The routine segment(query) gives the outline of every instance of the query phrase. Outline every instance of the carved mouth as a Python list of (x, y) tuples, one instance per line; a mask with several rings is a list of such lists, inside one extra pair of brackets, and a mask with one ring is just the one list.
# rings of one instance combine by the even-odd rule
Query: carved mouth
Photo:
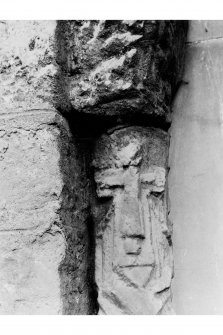
[(119, 265), (120, 268), (128, 268), (143, 267), (153, 267), (153, 264), (145, 263), (141, 263), (143, 264), (131, 264), (127, 265), (129, 264), (125, 265)]
[(130, 237), (125, 237), (123, 240), (123, 241), (124, 248), (126, 255), (134, 256), (139, 256), (142, 250), (142, 241), (143, 241), (142, 237), (137, 235), (138, 236)]
[(119, 260), (113, 263), (113, 266), (117, 266), (120, 268), (134, 268), (139, 267), (143, 268), (148, 267), (154, 267), (155, 263), (154, 259), (146, 259), (143, 257), (142, 259), (141, 257), (134, 254), (125, 254), (125, 256), (121, 259), (120, 257)]
[(134, 251), (129, 251), (125, 253), (128, 255), (139, 255), (141, 252), (142, 248), (140, 247), (138, 247), (138, 249)]

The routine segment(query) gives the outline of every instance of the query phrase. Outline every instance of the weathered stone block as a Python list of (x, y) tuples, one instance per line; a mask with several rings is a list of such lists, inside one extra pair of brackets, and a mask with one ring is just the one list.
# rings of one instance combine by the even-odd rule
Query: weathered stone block
[(67, 124), (58, 114), (52, 111), (44, 111), (36, 113), (10, 114), (1, 118), (0, 135), (1, 154), (0, 159), (0, 264), (1, 268), (0, 279), (0, 314), (87, 314), (92, 312), (89, 300), (90, 284), (87, 256), (89, 252), (88, 233), (87, 223), (89, 214), (86, 210), (88, 206), (88, 183), (86, 178), (84, 161), (78, 146), (73, 140)]
[(144, 114), (167, 119), (170, 108), (171, 97), (174, 93), (181, 76), (184, 52), (184, 44), (187, 31), (187, 23), (183, 21), (97, 21), (77, 21), (59, 22), (58, 30), (64, 33), (63, 58), (61, 54), (61, 62), (67, 82), (68, 99), (71, 104), (71, 108), (78, 112), (108, 116), (115, 115), (119, 116)]
[(171, 238), (171, 228), (168, 224), (167, 219), (166, 188), (166, 175), (168, 147), (168, 137), (166, 133), (158, 129), (150, 128), (131, 127), (117, 130), (108, 135), (103, 135), (96, 144), (95, 153), (93, 164), (95, 168), (95, 179), (97, 187), (98, 202), (95, 207), (94, 212), (96, 227), (96, 282), (98, 286), (98, 292), (99, 314), (172, 314), (171, 295), (170, 286), (173, 273)]
[(0, 21), (0, 28), (0, 113), (17, 110), (17, 112), (32, 109), (45, 109), (55, 107), (59, 100), (63, 105), (63, 91), (61, 87), (59, 88), (62, 78), (60, 68), (57, 62), (57, 25), (56, 21), (15, 21)]

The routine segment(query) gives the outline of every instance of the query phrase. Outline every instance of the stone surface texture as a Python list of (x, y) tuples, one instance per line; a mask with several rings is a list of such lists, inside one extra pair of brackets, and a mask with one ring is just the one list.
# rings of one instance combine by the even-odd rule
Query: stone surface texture
[(0, 113), (5, 113), (6, 110), (19, 111), (42, 109), (51, 109), (58, 105), (58, 101), (63, 105), (63, 91), (60, 84), (62, 77), (60, 67), (57, 62), (58, 47), (57, 44), (57, 25), (56, 21), (46, 21), (0, 21), (0, 28)]
[(197, 43), (211, 39), (217, 39), (222, 38), (223, 25), (223, 21), (221, 20), (191, 20), (190, 23), (190, 28), (188, 32), (187, 41), (188, 43), (192, 42)]
[(0, 119), (0, 249), (0, 261), (1, 265), (0, 278), (0, 314), (95, 314), (91, 299), (94, 270), (92, 270), (91, 253), (89, 198), (89, 181), (86, 175), (86, 145), (74, 137), (67, 122), (55, 109), (59, 102), (65, 106), (63, 98), (63, 90), (60, 84), (63, 80), (57, 60), (58, 54), (58, 38), (57, 23), (53, 21), (0, 21)]
[(187, 22), (181, 21), (114, 21), (110, 20), (102, 21), (62, 21), (59, 29), (64, 36), (64, 49), (68, 55), (61, 57), (61, 63), (64, 70), (64, 75), (67, 79), (67, 89), (68, 99), (72, 109), (78, 112), (107, 116), (116, 115), (120, 116), (146, 114), (166, 120), (170, 111), (171, 98), (181, 77), (184, 52), (184, 46), (187, 30)]
[(158, 129), (137, 127), (130, 127), (117, 130), (108, 135), (104, 135), (96, 144), (93, 164), (95, 168), (95, 180), (99, 199), (94, 211), (96, 225), (96, 282), (98, 289), (99, 314), (173, 314), (170, 285), (173, 273), (171, 238), (171, 228), (167, 223), (166, 183), (168, 144), (168, 137), (166, 133)]
[[(99, 314), (172, 314), (170, 285), (173, 272), (171, 238), (171, 226), (167, 220), (167, 161), (169, 141), (167, 131), (169, 124), (172, 99), (181, 82), (184, 59), (184, 47), (187, 31), (187, 21), (102, 21), (75, 20), (69, 21), (0, 21), (0, 232), (0, 314), (96, 314), (100, 304)], [(98, 301), (95, 280), (98, 287)]]
[(85, 223), (88, 216), (86, 209), (88, 195), (84, 170), (84, 165), (76, 146), (72, 142), (72, 138), (67, 123), (55, 112), (44, 111), (41, 113), (11, 114), (7, 117), (1, 118), (0, 135), (0, 183), (1, 187), (0, 198), (0, 261), (1, 267), (0, 280), (1, 284), (0, 293), (0, 314), (79, 314), (88, 313), (90, 307), (88, 296), (89, 289), (87, 283), (88, 264), (86, 258), (88, 251), (88, 235)]
[[(184, 83), (181, 87), (175, 101), (173, 111), (173, 120), (171, 128), (170, 155), (170, 171), (168, 184), (171, 205), (170, 218), (173, 224), (174, 272), (173, 289), (174, 305), (177, 314), (223, 314), (223, 289), (222, 285), (223, 277), (222, 263), (223, 257), (223, 233), (222, 229), (223, 215), (222, 197), (223, 191), (223, 122), (223, 66), (222, 62), (223, 46), (223, 38), (222, 21), (190, 21), (189, 40), (187, 50), (185, 72), (183, 79)], [(208, 32), (204, 28), (208, 26)]]

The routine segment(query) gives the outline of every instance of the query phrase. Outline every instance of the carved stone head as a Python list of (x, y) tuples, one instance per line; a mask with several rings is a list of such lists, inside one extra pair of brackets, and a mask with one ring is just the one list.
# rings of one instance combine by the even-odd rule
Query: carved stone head
[[(166, 218), (166, 197), (165, 193), (167, 157), (168, 151), (168, 138), (165, 132), (153, 128), (129, 127), (113, 131), (115, 132), (105, 135), (96, 144), (94, 160), (96, 189), (99, 200), (95, 214), (97, 226), (96, 247), (96, 280), (99, 287), (110, 289), (116, 285), (118, 279), (130, 286), (137, 288), (144, 289), (151, 287), (158, 291), (163, 289), (163, 286), (168, 285), (172, 274), (172, 269), (169, 262), (169, 247), (168, 239), (169, 233)], [(161, 280), (162, 274), (169, 271), (167, 284)]]

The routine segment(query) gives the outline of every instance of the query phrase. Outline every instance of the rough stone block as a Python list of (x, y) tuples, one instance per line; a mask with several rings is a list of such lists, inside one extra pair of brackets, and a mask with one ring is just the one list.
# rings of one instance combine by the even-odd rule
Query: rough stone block
[(167, 120), (170, 109), (170, 102), (181, 76), (184, 52), (184, 44), (187, 31), (187, 23), (183, 21), (97, 21), (76, 21), (60, 22), (58, 29), (64, 37), (64, 45), (61, 49), (65, 50), (61, 59), (61, 64), (66, 78), (68, 99), (73, 110), (77, 112), (108, 116), (117, 116), (145, 114)]
[(0, 159), (0, 265), (1, 269), (0, 278), (0, 314), (88, 314), (91, 308), (89, 300), (89, 268), (86, 257), (89, 252), (87, 220), (88, 222), (88, 187), (82, 155), (78, 146), (73, 140), (67, 124), (56, 112), (44, 111), (36, 113), (10, 114), (1, 116), (0, 137), (1, 154)]
[(57, 44), (57, 25), (56, 21), (15, 21), (0, 21), (0, 28), (0, 113), (4, 113), (8, 111), (23, 111), (33, 109), (50, 109), (55, 107), (59, 100), (63, 105), (63, 90), (60, 85), (60, 81), (63, 81), (61, 72), (57, 60), (57, 55), (58, 51)]

